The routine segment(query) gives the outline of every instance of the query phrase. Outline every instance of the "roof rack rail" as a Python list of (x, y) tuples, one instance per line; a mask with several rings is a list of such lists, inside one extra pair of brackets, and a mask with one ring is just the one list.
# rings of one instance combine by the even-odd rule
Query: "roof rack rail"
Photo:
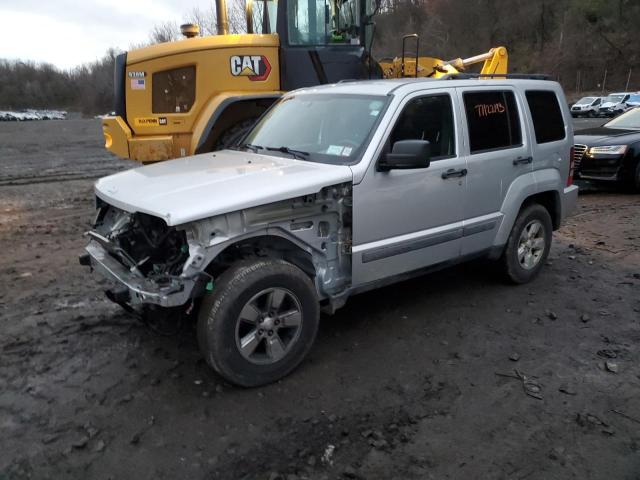
[(441, 79), (470, 79), (493, 78), (497, 77), (511, 79), (521, 79), (544, 80), (551, 80), (551, 76), (546, 74), (503, 74), (497, 73), (491, 74), (469, 73), (454, 73), (442, 76)]

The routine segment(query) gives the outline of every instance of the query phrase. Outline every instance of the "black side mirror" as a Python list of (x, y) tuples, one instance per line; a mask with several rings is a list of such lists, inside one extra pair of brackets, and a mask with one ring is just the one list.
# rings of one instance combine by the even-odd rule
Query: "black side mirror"
[(425, 140), (402, 140), (394, 143), (391, 152), (385, 154), (378, 164), (378, 171), (388, 171), (394, 169), (411, 169), (426, 168), (430, 166), (430, 142)]

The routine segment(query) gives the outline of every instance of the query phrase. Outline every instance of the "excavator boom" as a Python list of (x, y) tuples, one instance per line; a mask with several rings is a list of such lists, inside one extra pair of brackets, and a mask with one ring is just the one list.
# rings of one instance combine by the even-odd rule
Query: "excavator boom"
[(458, 58), (446, 61), (432, 57), (405, 57), (379, 60), (385, 78), (422, 77), (438, 78), (448, 74), (462, 73), (470, 66), (483, 62), (480, 74), (495, 74), (508, 73), (508, 54), (505, 47), (500, 46), (493, 48), (485, 53), (464, 59)]

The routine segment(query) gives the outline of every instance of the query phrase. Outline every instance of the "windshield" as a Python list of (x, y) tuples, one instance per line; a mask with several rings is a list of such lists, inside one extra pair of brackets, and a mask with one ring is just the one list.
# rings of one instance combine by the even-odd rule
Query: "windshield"
[(356, 163), (364, 150), (376, 124), (388, 102), (389, 97), (339, 94), (334, 95), (322, 94), (295, 94), (284, 98), (269, 110), (242, 142), (260, 153), (283, 156), (283, 146), (291, 150), (291, 155), (304, 160), (343, 165)]
[(617, 128), (640, 129), (640, 106), (639, 108), (635, 108), (617, 117), (604, 125), (604, 126), (613, 128)]
[(597, 97), (585, 97), (576, 102), (576, 105), (589, 105), (594, 101), (595, 101)]
[(603, 103), (617, 103), (621, 102), (624, 97), (624, 95), (609, 95), (603, 99)]

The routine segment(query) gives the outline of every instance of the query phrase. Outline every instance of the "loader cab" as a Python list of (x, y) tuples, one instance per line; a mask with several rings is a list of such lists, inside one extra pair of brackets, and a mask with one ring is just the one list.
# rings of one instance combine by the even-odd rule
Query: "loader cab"
[(382, 73), (376, 63), (371, 61), (369, 51), (371, 44), (373, 29), (371, 18), (375, 10), (376, 3), (371, 0), (256, 0), (247, 4), (247, 23), (249, 32), (259, 34), (277, 33), (280, 41), (280, 68), (281, 90), (288, 90), (351, 79), (355, 80), (381, 77)]

